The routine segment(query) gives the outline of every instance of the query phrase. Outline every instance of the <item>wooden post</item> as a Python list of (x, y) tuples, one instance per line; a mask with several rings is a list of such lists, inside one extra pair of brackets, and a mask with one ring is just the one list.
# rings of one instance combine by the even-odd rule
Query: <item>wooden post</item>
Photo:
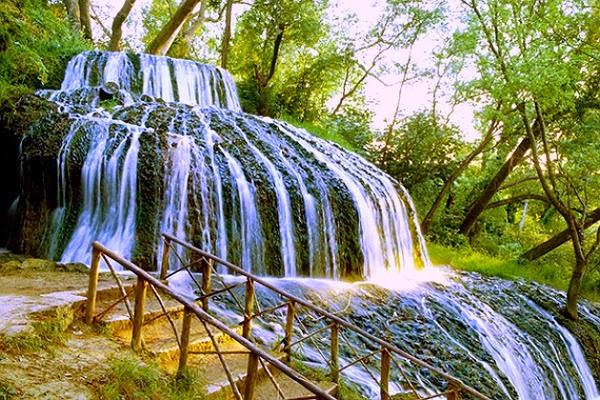
[(92, 248), (92, 257), (91, 266), (89, 274), (89, 280), (87, 296), (86, 309), (85, 320), (86, 324), (90, 324), (93, 322), (96, 306), (97, 288), (99, 276), (99, 267), (101, 255), (100, 251), (94, 246)]
[(244, 400), (253, 400), (257, 381), (259, 356), (252, 352), (249, 354), (247, 372), (245, 383)]
[(243, 324), (243, 331), (242, 333), (244, 338), (250, 338), (252, 325), (252, 319), (254, 312), (254, 282), (249, 276), (247, 279), (245, 295), (245, 316)]
[(163, 243), (163, 250), (161, 266), (160, 273), (160, 280), (164, 280), (168, 273), (169, 265), (169, 253), (170, 249), (171, 241), (168, 237), (163, 237), (164, 242)]
[(285, 330), (284, 346), (285, 358), (286, 363), (289, 363), (291, 360), (292, 350), (291, 346), (293, 339), (293, 335), (294, 315), (295, 311), (294, 302), (289, 302), (287, 305), (287, 310)]
[(191, 323), (193, 314), (189, 308), (185, 306), (182, 324), (182, 328), (180, 340), (181, 347), (180, 349), (178, 370), (177, 374), (180, 375), (183, 373), (187, 365), (189, 347), (190, 337)]
[(141, 333), (144, 319), (145, 297), (146, 297), (147, 282), (142, 278), (138, 276), (136, 284), (135, 293), (134, 317), (133, 321), (131, 345), (132, 349), (136, 352), (142, 351), (142, 337)]
[(339, 327), (337, 323), (333, 322), (331, 329), (331, 377), (333, 382), (337, 384), (339, 383)]
[(461, 395), (461, 388), (459, 384), (457, 382), (453, 381), (449, 381), (448, 384), (448, 392), (446, 398), (448, 400), (460, 400), (462, 396)]
[[(211, 282), (213, 262), (212, 260), (208, 261), (204, 259), (202, 261), (202, 279), (201, 286), (202, 294), (205, 295), (209, 294), (212, 290)], [(202, 299), (202, 307), (205, 311), (209, 312), (209, 297), (207, 296)]]
[(390, 352), (383, 346), (381, 353), (381, 366), (380, 389), (380, 394), (381, 400), (390, 400), (389, 389), (390, 362), (391, 361)]

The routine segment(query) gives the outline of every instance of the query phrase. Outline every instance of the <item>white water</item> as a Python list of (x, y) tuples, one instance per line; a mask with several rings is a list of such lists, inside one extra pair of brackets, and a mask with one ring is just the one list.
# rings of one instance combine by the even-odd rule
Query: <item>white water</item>
[[(127, 93), (137, 93), (159, 98), (168, 102), (176, 101), (187, 104), (205, 106), (216, 105), (220, 107), (237, 111), (241, 110), (236, 88), (228, 72), (220, 68), (198, 64), (190, 61), (147, 55), (140, 55), (140, 70), (136, 71), (133, 63), (126, 53), (118, 52), (102, 52), (88, 51), (77, 55), (69, 62), (60, 91), (72, 91), (97, 86), (111, 82), (117, 84), (121, 90)], [(141, 91), (134, 89), (135, 84), (141, 85)], [(134, 82), (139, 75), (142, 83)]]
[[(109, 130), (114, 126), (102, 120), (91, 120), (85, 126), (85, 133), (90, 137), (90, 145), (81, 173), (82, 204), (76, 227), (61, 256), (62, 261), (72, 261), (89, 262), (91, 258), (90, 248), (93, 241), (97, 240), (126, 257), (131, 257), (135, 234), (135, 217), (137, 182), (137, 164), (139, 149), (139, 140), (142, 130), (135, 126), (118, 125), (117, 129), (121, 128), (121, 137), (109, 135)], [(59, 192), (64, 196), (66, 189), (62, 186)], [(67, 140), (73, 140), (74, 135), (68, 135)], [(68, 141), (64, 147), (69, 147)], [(67, 184), (63, 180), (61, 185)]]
[(241, 244), (242, 248), (241, 267), (247, 271), (251, 271), (253, 265), (261, 265), (264, 251), (262, 239), (262, 228), (256, 203), (255, 189), (251, 183), (247, 181), (241, 166), (238, 161), (229, 154), (223, 150), (228, 163), (229, 169), (233, 176), (239, 197), (241, 233)]

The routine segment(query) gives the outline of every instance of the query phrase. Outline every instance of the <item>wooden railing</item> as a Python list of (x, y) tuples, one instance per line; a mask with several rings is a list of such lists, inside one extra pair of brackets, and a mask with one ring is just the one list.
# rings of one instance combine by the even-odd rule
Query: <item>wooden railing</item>
[[(312, 343), (314, 351), (320, 356), (327, 367), (326, 373), (332, 382), (339, 384), (341, 373), (351, 368), (359, 368), (378, 387), (382, 400), (391, 400), (390, 377), (394, 375), (400, 377), (401, 390), (416, 399), (438, 399), (444, 397), (449, 400), (457, 400), (466, 397), (484, 400), (490, 399), (458, 379), (352, 324), (344, 319), (307, 301), (289, 293), (227, 261), (206, 252), (169, 234), (163, 234), (164, 242), (160, 272), (160, 277), (163, 281), (178, 273), (187, 273), (199, 290), (199, 295), (194, 302), (186, 301), (194, 305), (203, 314), (193, 313), (199, 318), (210, 324), (205, 318), (218, 321), (209, 314), (212, 297), (226, 294), (230, 295), (242, 318), (242, 345), (251, 351), (257, 349), (268, 355), (270, 350), (261, 350), (252, 340), (252, 329), (253, 321), (271, 316), (282, 324), (284, 335), (276, 347), (283, 351), (286, 371), (281, 371), (289, 376), (290, 370), (297, 374), (295, 381), (313, 383), (290, 367), (298, 365), (292, 362), (295, 355), (302, 357), (303, 344)], [(140, 350), (145, 290), (148, 274), (95, 242), (88, 300), (88, 309), (86, 318), (90, 323), (94, 317), (94, 294), (96, 286), (93, 276), (97, 274), (97, 269), (101, 256), (107, 261), (107, 255), (139, 276), (135, 291), (135, 304), (132, 308), (127, 299), (129, 295), (120, 283), (121, 301), (125, 301), (133, 322), (132, 348)], [(442, 392), (426, 392), (424, 388), (414, 384), (406, 372), (405, 368), (423, 368), (447, 383)], [(189, 324), (185, 318), (191, 318), (191, 307), (183, 303), (186, 308), (180, 342), (180, 369), (185, 368), (187, 357), (186, 347), (189, 336)], [(257, 285), (276, 294), (282, 302), (262, 307), (256, 296)], [(229, 273), (243, 277), (241, 282), (230, 284), (218, 273), (218, 264)], [(316, 396), (311, 398), (333, 398), (329, 393), (309, 391)], [(162, 290), (169, 289), (163, 284), (157, 286), (152, 283), (150, 287)], [(187, 257), (178, 253), (177, 246), (185, 248)], [(248, 376), (256, 367), (249, 360)], [(172, 259), (177, 261), (177, 268), (169, 268)], [(310, 313), (314, 318), (301, 318)], [(328, 349), (323, 350), (323, 343), (328, 343)], [(279, 365), (267, 360), (272, 365), (279, 369)], [(161, 302), (165, 316), (170, 318)], [(245, 286), (240, 300), (241, 286)], [(158, 293), (153, 289), (155, 297), (159, 298)], [(178, 334), (171, 320), (172, 329)], [(228, 376), (226, 364), (222, 364)], [(357, 348), (361, 343), (365, 349)], [(354, 336), (351, 342), (348, 335)], [(253, 397), (241, 397), (248, 400)], [(117, 273), (112, 273), (118, 279)]]
[[(174, 291), (161, 281), (128, 260), (113, 252), (98, 242), (94, 242), (92, 252), (92, 262), (90, 272), (85, 317), (87, 324), (97, 322), (119, 303), (124, 301), (132, 326), (131, 346), (136, 352), (143, 349), (142, 329), (144, 325), (144, 312), (147, 289), (150, 288), (162, 308), (162, 316), (167, 317), (172, 328), (180, 350), (179, 354), (178, 373), (182, 373), (188, 362), (191, 327), (194, 316), (199, 320), (210, 339), (215, 351), (193, 352), (197, 354), (217, 354), (234, 396), (237, 400), (253, 400), (255, 396), (259, 365), (273, 383), (283, 400), (336, 400), (331, 394), (268, 352), (258, 347), (245, 336), (240, 335), (222, 322), (210, 315), (201, 307), (183, 295)], [(102, 259), (117, 282), (121, 297), (100, 313), (96, 313), (97, 288), (101, 261)], [(286, 398), (271, 372), (267, 368), (267, 364), (279, 371), (306, 389), (311, 395), (298, 398)], [(224, 355), (233, 354), (248, 354), (247, 371), (242, 390), (235, 381), (230, 368), (225, 360)], [(166, 294), (184, 306), (184, 311), (181, 332), (178, 332), (161, 297), (160, 293)], [(135, 302), (132, 308), (128, 298), (133, 293), (125, 291), (125, 287), (112, 263), (113, 260), (127, 270), (135, 274), (137, 278), (134, 292)], [(244, 347), (246, 351), (222, 351), (210, 327), (223, 333)]]

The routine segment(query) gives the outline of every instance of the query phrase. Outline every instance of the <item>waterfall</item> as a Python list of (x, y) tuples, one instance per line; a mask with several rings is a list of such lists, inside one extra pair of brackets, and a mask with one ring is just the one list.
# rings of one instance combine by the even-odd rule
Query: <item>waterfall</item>
[[(372, 284), (347, 285), (328, 300), (336, 310), (366, 328), (391, 335), (399, 347), (425, 358), (499, 399), (598, 399), (598, 388), (578, 340), (548, 311), (557, 308), (561, 295), (548, 289), (532, 291), (522, 284), (482, 278), (475, 275), (453, 275), (432, 284), (414, 277), (436, 272), (431, 266), (413, 202), (405, 188), (363, 158), (283, 122), (242, 113), (233, 80), (225, 70), (192, 62), (156, 56), (94, 51), (80, 54), (70, 61), (60, 90), (37, 93), (59, 105), (68, 123), (66, 130), (50, 129), (42, 134), (29, 134), (22, 143), (22, 155), (54, 145), (55, 177), (53, 211), (39, 221), (46, 235), (41, 246), (53, 259), (90, 263), (90, 244), (96, 240), (149, 269), (156, 268), (162, 252), (161, 232), (167, 232), (258, 274), (289, 277), (277, 283), (302, 295), (318, 291), (324, 286), (341, 284), (293, 277), (377, 279), (384, 287)], [(369, 387), (368, 376), (378, 371), (366, 371), (357, 365), (346, 370), (369, 397), (376, 397), (377, 387)], [(418, 370), (413, 377), (423, 395), (441, 383)], [(599, 330), (600, 324), (597, 307), (581, 305), (582, 320)], [(170, 268), (177, 268), (181, 260), (171, 253)], [(395, 377), (394, 391), (402, 392), (401, 377)], [(309, 359), (319, 353), (309, 347), (303, 355)], [(27, 193), (20, 193), (20, 204), (27, 201)], [(262, 333), (273, 336), (266, 324)]]
[[(134, 241), (137, 175), (137, 162), (140, 148), (139, 141), (142, 129), (119, 122), (108, 123), (104, 120), (91, 118), (84, 124), (75, 124), (63, 143), (58, 161), (59, 171), (59, 206), (55, 212), (52, 223), (58, 225), (63, 225), (67, 203), (67, 176), (69, 168), (67, 156), (81, 144), (79, 140), (83, 137), (87, 138), (89, 145), (81, 170), (81, 209), (74, 229), (61, 256), (61, 260), (89, 262), (91, 258), (90, 249), (91, 241), (98, 240), (126, 256), (130, 256)], [(64, 232), (63, 226), (54, 226), (50, 252), (55, 250)]]
[[(368, 277), (384, 271), (411, 271), (429, 263), (420, 234), (413, 205), (401, 185), (358, 156), (284, 123), (241, 113), (235, 85), (225, 70), (189, 61), (146, 55), (91, 51), (76, 56), (69, 62), (61, 90), (39, 92), (69, 111), (73, 120), (71, 129), (65, 137), (57, 159), (58, 181), (58, 206), (53, 214), (49, 255), (65, 261), (88, 261), (88, 244), (100, 238), (107, 244), (118, 243), (117, 249), (130, 257), (156, 245), (161, 253), (160, 232), (168, 232), (255, 272), (287, 276)], [(69, 193), (78, 174), (77, 167), (81, 168), (81, 193)], [(116, 85), (119, 91), (107, 94), (100, 88), (110, 84)], [(81, 163), (80, 148), (87, 145), (85, 162)], [(143, 195), (136, 201), (140, 191), (149, 191), (152, 202)], [(144, 146), (140, 147), (137, 139), (144, 136)]]

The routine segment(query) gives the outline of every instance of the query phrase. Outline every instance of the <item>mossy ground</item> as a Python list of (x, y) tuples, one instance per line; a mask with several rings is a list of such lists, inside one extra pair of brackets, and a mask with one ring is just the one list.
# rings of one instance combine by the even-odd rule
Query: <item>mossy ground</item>
[[(432, 263), (439, 265), (448, 265), (460, 270), (475, 272), (488, 276), (494, 276), (511, 280), (522, 279), (537, 282), (554, 288), (558, 290), (565, 291), (568, 287), (570, 277), (556, 270), (555, 265), (548, 263), (534, 263), (526, 261), (487, 255), (465, 247), (453, 248), (433, 243), (429, 243), (428, 248)], [(600, 292), (592, 285), (585, 285), (582, 289), (582, 296), (594, 302), (600, 302)]]

